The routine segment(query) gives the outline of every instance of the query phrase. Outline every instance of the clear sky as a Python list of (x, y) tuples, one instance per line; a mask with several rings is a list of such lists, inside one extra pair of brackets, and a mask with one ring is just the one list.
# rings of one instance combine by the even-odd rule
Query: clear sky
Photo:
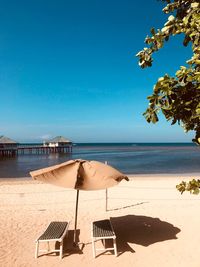
[(162, 76), (166, 73), (173, 74), (191, 55), (190, 49), (182, 46), (183, 36), (173, 38), (154, 57), (154, 67), (143, 70), (138, 66), (135, 54), (145, 46), (144, 40), (151, 27), (161, 28), (167, 17), (162, 11), (163, 3), (156, 0), (145, 0), (141, 1), (125, 0), (32, 0), (5, 1), (0, 0), (0, 115), (0, 135), (5, 135), (20, 142), (35, 142), (62, 135), (76, 142), (177, 142), (191, 141), (191, 134), (185, 134), (182, 129), (177, 126), (171, 126), (161, 116), (159, 124), (153, 125), (147, 123), (142, 115), (148, 104), (146, 97), (151, 94), (153, 86), (158, 77)]

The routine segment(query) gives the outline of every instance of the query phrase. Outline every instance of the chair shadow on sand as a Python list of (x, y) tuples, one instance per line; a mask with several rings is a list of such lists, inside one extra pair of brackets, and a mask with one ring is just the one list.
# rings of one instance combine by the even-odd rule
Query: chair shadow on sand
[[(155, 243), (164, 241), (169, 240), (177, 239), (177, 235), (181, 230), (168, 222), (162, 221), (158, 218), (151, 217), (139, 215), (127, 215), (119, 217), (111, 217), (110, 219), (112, 223), (117, 239), (117, 243), (118, 257), (125, 252), (129, 251), (135, 253), (134, 249), (128, 243), (141, 245), (147, 247)], [(74, 230), (69, 230), (67, 237), (65, 237), (63, 245), (63, 258), (69, 256), (73, 254), (83, 254), (83, 250), (85, 246), (91, 244), (91, 242), (84, 244), (79, 243), (80, 229), (77, 229), (76, 238), (77, 236), (76, 243), (80, 245), (75, 247), (73, 244)], [(59, 246), (57, 243), (56, 245), (57, 249)]]
[[(68, 231), (68, 235), (64, 238), (63, 243), (63, 258), (73, 254), (83, 254), (83, 249), (85, 245), (80, 243), (79, 242), (80, 229), (77, 229), (76, 232), (76, 244), (80, 244), (76, 246), (74, 246), (73, 242), (74, 234), (74, 230), (70, 230)], [(56, 244), (55, 247), (58, 248), (59, 248), (59, 244)]]
[(111, 217), (110, 219), (114, 228), (116, 234), (117, 240), (118, 255), (122, 254), (127, 251), (134, 253), (135, 251), (130, 247), (129, 243), (141, 245), (146, 247), (157, 242), (161, 242), (163, 241), (177, 239), (176, 235), (181, 231), (180, 229), (167, 222), (162, 221), (158, 218), (136, 215), (125, 215), (127, 216), (115, 217)]

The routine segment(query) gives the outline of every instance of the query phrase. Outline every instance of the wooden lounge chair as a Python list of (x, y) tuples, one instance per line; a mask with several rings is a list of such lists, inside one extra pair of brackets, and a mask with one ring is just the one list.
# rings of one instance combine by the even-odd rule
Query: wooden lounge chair
[[(110, 220), (106, 219), (107, 220), (104, 220), (92, 222), (92, 232), (91, 230), (92, 237), (91, 235), (92, 239), (93, 256), (95, 259), (96, 255), (96, 251), (108, 251), (113, 250), (116, 257), (117, 255), (116, 236)], [(112, 239), (113, 241), (113, 247), (106, 248), (106, 240), (109, 240), (107, 239)], [(100, 240), (103, 242), (104, 248), (96, 248), (96, 247), (95, 243)]]
[[(59, 252), (60, 256), (60, 259), (62, 259), (63, 253), (63, 240), (67, 233), (68, 232), (69, 222), (64, 222), (52, 221), (42, 235), (36, 240), (36, 246), (35, 257), (36, 259), (39, 255), (37, 254), (40, 252), (52, 253), (50, 252)], [(49, 243), (51, 241), (57, 242), (56, 241), (60, 242), (60, 248), (58, 249), (50, 250)], [(39, 248), (39, 244), (42, 242), (47, 242), (48, 247), (47, 250), (40, 250)]]

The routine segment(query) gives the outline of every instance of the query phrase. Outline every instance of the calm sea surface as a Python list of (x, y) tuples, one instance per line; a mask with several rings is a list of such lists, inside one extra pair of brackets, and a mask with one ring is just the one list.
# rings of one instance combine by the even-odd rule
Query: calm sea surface
[(29, 173), (30, 171), (57, 164), (72, 159), (80, 158), (90, 160), (95, 160), (103, 162), (107, 161), (112, 166), (118, 169), (125, 174), (169, 174), (178, 173), (182, 174), (187, 173), (200, 173), (200, 148), (194, 144), (190, 143), (148, 143), (143, 144), (141, 143), (131, 143), (99, 144), (78, 144), (74, 145), (72, 155), (60, 155), (56, 154), (44, 155), (21, 155), (15, 158), (4, 159), (0, 159), (0, 178), (30, 177)]

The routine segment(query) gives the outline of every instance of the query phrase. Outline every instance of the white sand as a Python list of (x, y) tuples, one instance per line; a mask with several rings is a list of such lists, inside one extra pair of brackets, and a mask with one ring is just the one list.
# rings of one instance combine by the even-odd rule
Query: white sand
[[(192, 175), (182, 176), (178, 175), (168, 176), (147, 176), (138, 176), (129, 182), (121, 182), (118, 186), (108, 189), (108, 212), (105, 211), (105, 190), (99, 191), (80, 191), (78, 222), (80, 248), (79, 252), (72, 250), (72, 237), (74, 225), (74, 215), (76, 194), (75, 190), (66, 189), (25, 179), (17, 180), (0, 180), (0, 262), (1, 267), (15, 266), (19, 267), (44, 266), (48, 267), (63, 266), (79, 266), (83, 267), (88, 266), (108, 266), (122, 267), (126, 266), (143, 267), (200, 267), (200, 236), (199, 232), (200, 222), (200, 196), (195, 196), (188, 193), (180, 194), (175, 187), (182, 179), (186, 180), (197, 176)], [(53, 254), (42, 256), (37, 259), (34, 258), (35, 246), (34, 242), (50, 222), (56, 220), (64, 221), (71, 220), (69, 236), (64, 245), (64, 257), (61, 261), (58, 255)], [(90, 233), (90, 225), (93, 220), (111, 218), (116, 233), (119, 256), (116, 257), (110, 253), (102, 254), (93, 260)]]

